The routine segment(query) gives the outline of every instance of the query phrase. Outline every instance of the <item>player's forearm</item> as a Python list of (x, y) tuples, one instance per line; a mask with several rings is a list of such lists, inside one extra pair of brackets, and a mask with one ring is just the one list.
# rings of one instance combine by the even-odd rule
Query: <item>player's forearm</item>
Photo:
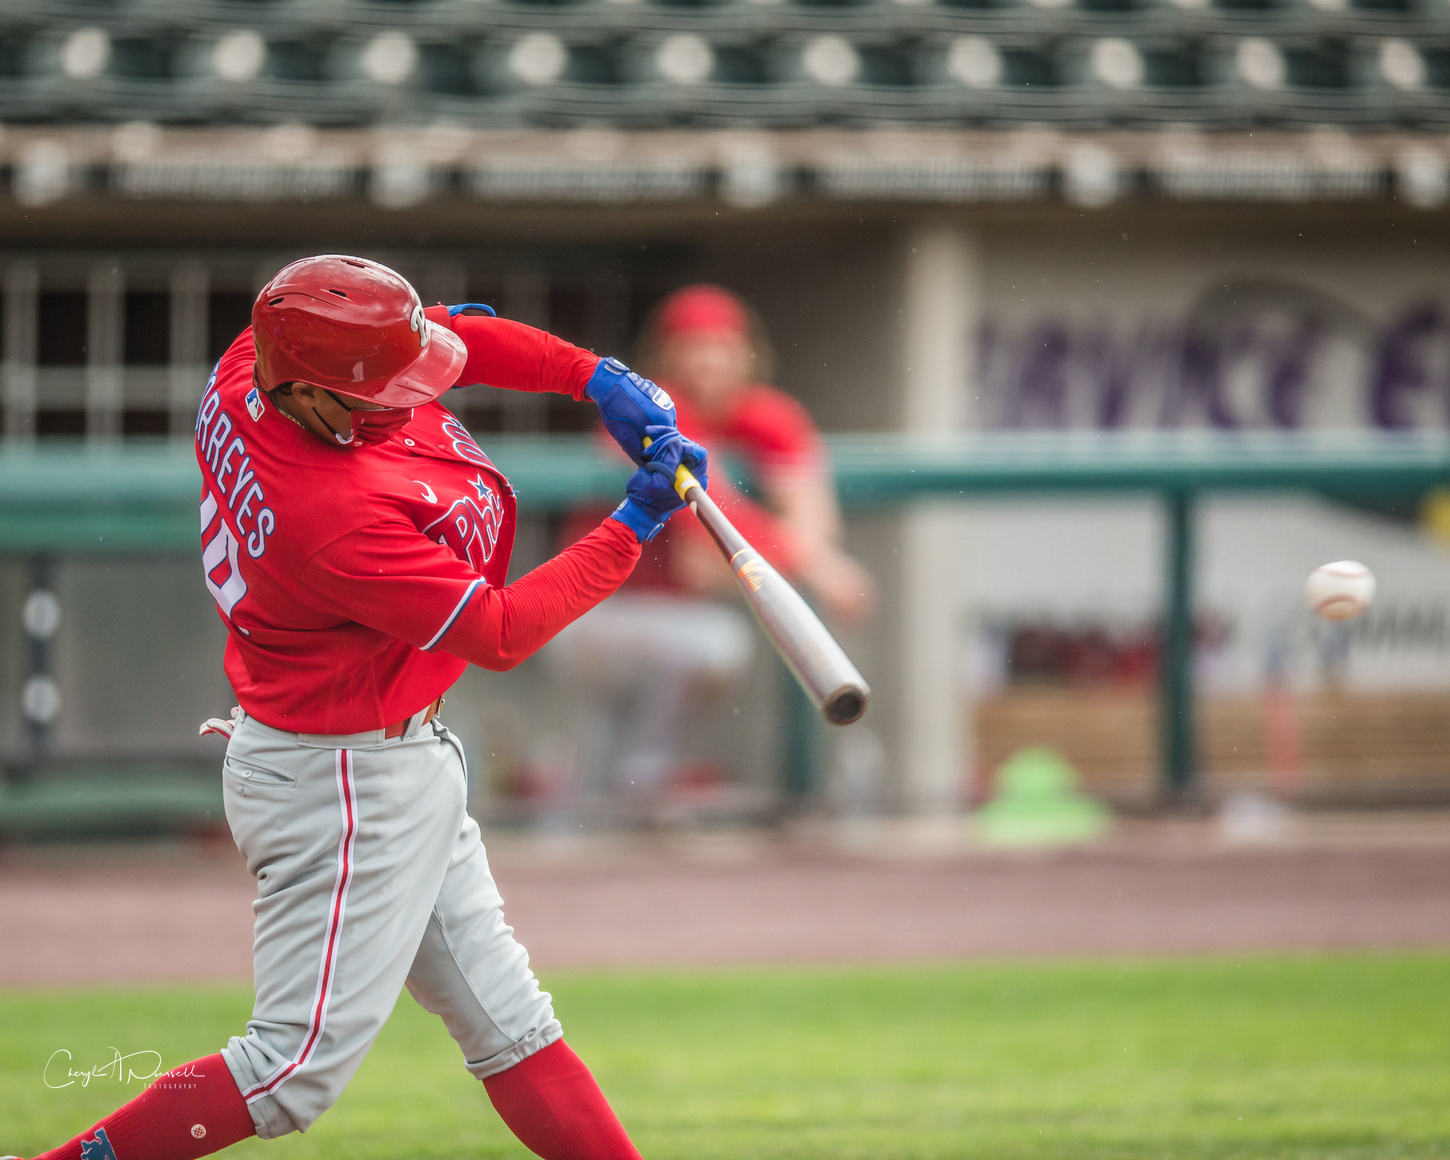
[(632, 531), (611, 518), (569, 548), (505, 588), (487, 588), (474, 598), (438, 647), (469, 662), (497, 672), (511, 669), (536, 652), (564, 627), (612, 594), (629, 575), (640, 555), (640, 544)]
[(435, 307), (428, 317), (450, 327), (466, 344), (468, 357), (458, 379), (459, 384), (469, 385), (477, 383), (518, 391), (564, 393), (581, 400), (585, 398), (584, 390), (600, 360), (597, 356), (544, 331), (515, 321), (480, 315), (448, 316), (446, 309)]
[(839, 510), (830, 478), (818, 472), (804, 472), (788, 475), (781, 475), (765, 480), (762, 486), (772, 515), (788, 528), (799, 556), (808, 559), (839, 545), (842, 531)]

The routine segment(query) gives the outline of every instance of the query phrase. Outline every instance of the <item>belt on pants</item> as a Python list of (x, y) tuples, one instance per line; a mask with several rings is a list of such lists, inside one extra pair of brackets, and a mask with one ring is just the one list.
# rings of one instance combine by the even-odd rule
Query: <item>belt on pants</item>
[[(406, 716), (395, 725), (389, 725), (383, 732), (383, 741), (389, 741), (396, 737), (400, 737), (407, 732), (407, 726), (411, 725), (418, 714), (413, 712), (413, 716)], [(427, 708), (422, 710), (423, 720), (418, 722), (419, 728), (433, 720), (440, 709), (444, 708), (444, 699), (439, 698)]]
[[(435, 717), (444, 702), (444, 697), (440, 696), (422, 710), (385, 729), (384, 739), (395, 739), (406, 733), (410, 725), (417, 719), (419, 727), (428, 723)], [(230, 720), (209, 717), (199, 728), (199, 735), (218, 734), (230, 740), (239, 719), (240, 707), (232, 707)]]
[[(384, 734), (385, 739), (393, 739), (403, 735), (418, 714), (414, 714), (393, 725), (386, 727)], [(429, 723), (441, 708), (444, 698), (441, 696), (421, 711), (423, 715), (419, 726)]]

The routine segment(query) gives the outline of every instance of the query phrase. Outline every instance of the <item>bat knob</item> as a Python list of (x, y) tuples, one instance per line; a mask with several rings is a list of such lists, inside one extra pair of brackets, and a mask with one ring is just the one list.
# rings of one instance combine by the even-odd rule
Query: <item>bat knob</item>
[(853, 723), (864, 714), (868, 700), (861, 690), (853, 688), (845, 688), (832, 695), (822, 706), (822, 710), (827, 719), (833, 724), (844, 725)]

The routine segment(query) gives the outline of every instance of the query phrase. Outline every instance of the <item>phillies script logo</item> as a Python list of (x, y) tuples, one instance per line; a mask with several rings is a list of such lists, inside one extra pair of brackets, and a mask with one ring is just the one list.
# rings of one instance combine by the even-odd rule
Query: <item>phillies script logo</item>
[(459, 558), (467, 562), (476, 572), (482, 572), (494, 553), (503, 521), (503, 506), (496, 492), (480, 481), (473, 485), (479, 492), (479, 498), (465, 497), (455, 500), (444, 515), (424, 529), (424, 533), (452, 549)]
[(451, 442), (453, 451), (460, 457), (471, 463), (482, 466), (492, 466), (491, 462), (478, 446), (469, 432), (454, 418), (450, 417), (442, 422), (442, 430)]

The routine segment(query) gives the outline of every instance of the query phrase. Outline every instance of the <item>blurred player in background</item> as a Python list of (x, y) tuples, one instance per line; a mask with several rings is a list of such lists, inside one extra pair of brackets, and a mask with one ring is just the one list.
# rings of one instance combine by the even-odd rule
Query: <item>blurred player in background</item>
[[(720, 287), (696, 284), (673, 293), (656, 309), (642, 339), (640, 358), (675, 401), (681, 433), (740, 463), (751, 479), (759, 501), (742, 496), (718, 471), (711, 494), (744, 536), (792, 580), (801, 583), (823, 612), (846, 622), (862, 621), (873, 606), (874, 586), (868, 572), (841, 549), (842, 525), (830, 468), (817, 427), (804, 407), (786, 392), (763, 382), (773, 371), (769, 345), (762, 327), (739, 298)], [(694, 594), (729, 592), (734, 584), (729, 570), (697, 520), (675, 520), (647, 550), (630, 586), (653, 583)]]
[[(868, 572), (841, 548), (842, 525), (828, 460), (818, 429), (801, 403), (765, 381), (772, 372), (770, 349), (762, 326), (741, 299), (721, 287), (701, 284), (677, 290), (658, 305), (644, 331), (637, 360), (673, 398), (682, 435), (712, 447), (717, 467), (710, 494), (743, 535), (783, 573), (802, 587), (827, 616), (849, 624), (863, 621), (874, 606), (874, 585)], [(562, 632), (549, 653), (562, 675), (583, 685), (592, 695), (582, 704), (586, 792), (613, 790), (654, 802), (671, 783), (700, 771), (682, 755), (685, 710), (692, 694), (739, 682), (750, 666), (754, 640), (748, 616), (735, 600), (732, 572), (698, 520), (673, 520), (643, 551), (640, 563), (619, 594)], [(742, 468), (753, 486), (749, 497), (730, 484), (721, 456)], [(565, 537), (572, 539), (591, 525), (583, 516), (572, 522)], [(644, 632), (647, 624), (670, 631)]]

